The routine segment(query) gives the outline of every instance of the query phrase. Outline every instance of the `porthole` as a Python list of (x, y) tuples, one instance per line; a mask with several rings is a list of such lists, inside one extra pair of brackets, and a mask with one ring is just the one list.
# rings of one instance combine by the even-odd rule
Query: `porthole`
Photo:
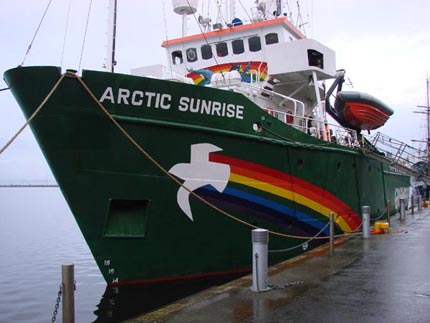
[(202, 59), (207, 60), (207, 59), (211, 59), (213, 57), (212, 50), (211, 46), (209, 45), (202, 45), (201, 48), (201, 53)]
[(244, 44), (242, 39), (235, 39), (237, 40), (233, 40), (232, 43), (233, 54), (240, 54), (244, 53)]
[(304, 165), (304, 161), (302, 159), (298, 159), (300, 160), (297, 160), (297, 167), (298, 169), (302, 169)]
[(260, 50), (261, 50), (261, 42), (260, 37), (256, 36), (253, 36), (248, 39), (249, 50), (252, 52), (256, 52)]
[(225, 42), (219, 42), (221, 43), (217, 43), (216, 46), (217, 56), (220, 57), (224, 57), (228, 55), (228, 50), (227, 43)]
[(171, 57), (172, 55), (172, 63), (175, 65), (182, 64), (183, 62), (183, 56), (182, 51), (178, 50), (173, 52), (172, 51)]
[(337, 162), (337, 170), (339, 171), (341, 168), (341, 163), (339, 162)]
[(265, 40), (267, 45), (274, 44), (279, 42), (278, 35), (277, 33), (270, 33), (265, 35)]

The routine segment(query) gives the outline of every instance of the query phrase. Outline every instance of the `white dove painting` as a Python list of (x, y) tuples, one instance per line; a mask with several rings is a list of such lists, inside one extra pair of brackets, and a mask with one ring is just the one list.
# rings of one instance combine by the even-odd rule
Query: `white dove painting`
[[(183, 185), (192, 191), (204, 186), (209, 185), (213, 186), (218, 192), (222, 193), (227, 185), (230, 175), (230, 166), (228, 165), (209, 161), (209, 154), (212, 152), (221, 151), (222, 149), (212, 144), (206, 143), (200, 143), (198, 144), (191, 145), (191, 152), (190, 163), (180, 163), (173, 166), (169, 171), (172, 174), (184, 180)], [(177, 202), (182, 211), (186, 214), (189, 219), (193, 222), (193, 217), (189, 200), (189, 193), (184, 187), (180, 187), (177, 194)]]

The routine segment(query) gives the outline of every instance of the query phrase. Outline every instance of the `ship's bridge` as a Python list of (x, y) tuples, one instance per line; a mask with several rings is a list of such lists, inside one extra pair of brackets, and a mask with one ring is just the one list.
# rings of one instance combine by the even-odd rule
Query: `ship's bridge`
[[(229, 64), (244, 62), (267, 62), (267, 53), (271, 51), (274, 45), (287, 42), (291, 42), (298, 39), (302, 39), (305, 37), (284, 17), (275, 19), (257, 22), (244, 25), (237, 19), (231, 26), (218, 29), (212, 31), (165, 41), (161, 45), (166, 48), (168, 58), (174, 72), (185, 76), (191, 70), (198, 70), (205, 69), (212, 66), (222, 66), (223, 72), (228, 71)], [(260, 74), (267, 74), (267, 65), (262, 63)]]

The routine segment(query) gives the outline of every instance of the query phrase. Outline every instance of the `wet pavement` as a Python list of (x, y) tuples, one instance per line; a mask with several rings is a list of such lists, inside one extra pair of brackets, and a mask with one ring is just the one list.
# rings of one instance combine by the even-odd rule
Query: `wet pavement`
[[(259, 293), (251, 292), (252, 276), (246, 276), (227, 284), (204, 291), (127, 322), (164, 322), (175, 323), (220, 322), (224, 323), (237, 322), (271, 323), (282, 322), (430, 322), (430, 208), (412, 216), (408, 211), (404, 222), (393, 216), (389, 234), (371, 235), (369, 239), (362, 239), (361, 235), (336, 241), (334, 256), (329, 256), (328, 245), (322, 246), (269, 269), (269, 282), (280, 288)], [(303, 285), (299, 285), (282, 288), (287, 283), (303, 281)]]

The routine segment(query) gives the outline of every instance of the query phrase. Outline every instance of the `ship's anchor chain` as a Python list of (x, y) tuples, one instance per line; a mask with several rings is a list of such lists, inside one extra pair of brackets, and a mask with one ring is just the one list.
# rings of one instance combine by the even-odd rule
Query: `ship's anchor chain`
[[(40, 111), (47, 102), (66, 76), (75, 78), (82, 86), (88, 94), (102, 111), (128, 140), (149, 160), (161, 171), (178, 185), (183, 188), (193, 196), (203, 203), (220, 213), (235, 221), (257, 230), (258, 227), (252, 224), (240, 219), (225, 211), (219, 208), (182, 184), (175, 176), (171, 174), (160, 164), (144, 149), (131, 136), (118, 122), (109, 112), (95, 96), (83, 80), (75, 73), (71, 71), (68, 71), (62, 75), (58, 80), (45, 98), (40, 104), (22, 127), (18, 131), (0, 150), (0, 156), (21, 133)], [(268, 230), (270, 234), (286, 238), (307, 240), (311, 237), (292, 235)], [(312, 239), (319, 240), (329, 240), (328, 236), (317, 237), (317, 236)], [(351, 236), (347, 233), (342, 233), (344, 234), (335, 235), (335, 238)]]
[(57, 296), (56, 302), (54, 308), (53, 315), (51, 321), (53, 323), (56, 321), (56, 317), (58, 313), (59, 305), (61, 301), (62, 291), (62, 285), (60, 285), (59, 290)]

